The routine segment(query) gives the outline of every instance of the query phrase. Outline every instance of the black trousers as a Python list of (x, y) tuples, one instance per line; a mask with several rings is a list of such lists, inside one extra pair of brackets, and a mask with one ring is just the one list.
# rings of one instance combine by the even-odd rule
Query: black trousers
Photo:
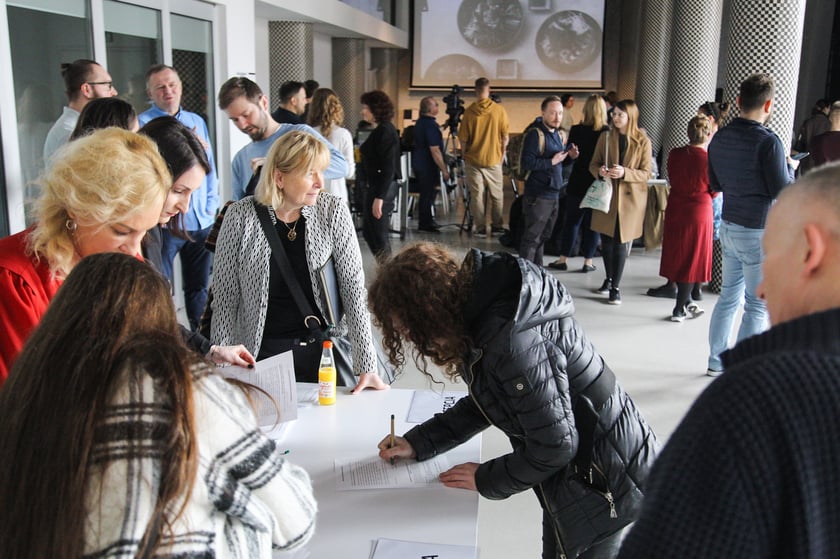
[(372, 210), (374, 197), (369, 189), (365, 201), (362, 230), (363, 237), (374, 255), (379, 260), (389, 257), (391, 253), (390, 234), (390, 216), (394, 208), (394, 201), (384, 201), (382, 209), (382, 216), (378, 219), (373, 216)]
[(533, 262), (542, 267), (545, 242), (551, 237), (558, 215), (559, 203), (558, 198), (541, 198), (530, 196), (524, 196), (522, 204), (524, 227), (520, 243), (519, 252), (520, 257)]
[(626, 243), (622, 243), (618, 240), (621, 238), (618, 218), (617, 218), (613, 237), (601, 233), (602, 252), (606, 274), (606, 278), (611, 280), (612, 288), (618, 289), (624, 269), (627, 257), (630, 251), (632, 241)]
[(421, 227), (431, 227), (434, 222), (432, 210), (437, 191), (437, 188), (440, 184), (439, 174), (436, 168), (434, 172), (422, 172), (415, 171), (419, 192), (418, 208), (419, 212), (419, 218), (418, 225)]

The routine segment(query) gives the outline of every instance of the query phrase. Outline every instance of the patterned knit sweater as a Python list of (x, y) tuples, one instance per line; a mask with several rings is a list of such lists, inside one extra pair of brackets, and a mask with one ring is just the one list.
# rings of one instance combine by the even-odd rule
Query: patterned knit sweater
[[(316, 506), (309, 477), (304, 470), (285, 461), (280, 450), (259, 431), (254, 415), (241, 392), (202, 366), (194, 372), (194, 416), (199, 462), (195, 483), (183, 513), (174, 524), (172, 538), (165, 530), (156, 556), (177, 557), (185, 559), (232, 558), (271, 558), (272, 549), (294, 549), (303, 545), (314, 533)], [(121, 384), (97, 428), (86, 502), (85, 558), (134, 559), (156, 504), (160, 471), (161, 425), (171, 420), (171, 403), (148, 374), (126, 367)], [(182, 502), (176, 502), (171, 510), (179, 511)]]
[(723, 355), (725, 374), (712, 384), (696, 401), (658, 459), (648, 483), (642, 514), (621, 548), (620, 559), (645, 558), (837, 558), (840, 547), (840, 357), (840, 308), (785, 322), (760, 335), (745, 340)]

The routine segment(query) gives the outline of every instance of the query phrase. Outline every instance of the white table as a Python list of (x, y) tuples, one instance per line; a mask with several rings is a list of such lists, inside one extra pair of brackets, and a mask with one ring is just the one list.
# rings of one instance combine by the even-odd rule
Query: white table
[[(404, 422), (414, 390), (367, 391), (352, 397), (345, 388), (340, 388), (335, 406), (312, 406), (299, 408), (299, 416), (278, 445), (289, 450), (288, 460), (305, 468), (311, 476), (319, 509), (316, 531), (308, 546), (311, 559), (335, 557), (365, 559), (369, 556), (372, 542), (381, 537), (414, 541), (477, 546), (478, 492), (447, 488), (442, 485), (405, 489), (336, 491), (335, 458), (362, 458), (377, 455), (377, 443), (390, 432), (390, 414), (395, 414), (396, 434), (400, 435), (414, 426)], [(477, 436), (446, 454), (450, 465), (480, 460), (481, 437)]]

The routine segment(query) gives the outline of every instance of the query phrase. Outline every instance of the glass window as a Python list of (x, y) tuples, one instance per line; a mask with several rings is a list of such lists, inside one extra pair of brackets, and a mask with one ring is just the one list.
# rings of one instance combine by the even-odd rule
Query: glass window
[(209, 21), (173, 14), (170, 19), (172, 43), (172, 66), (177, 70), (182, 81), (182, 108), (201, 115), (207, 124), (215, 152), (215, 127), (213, 59), (212, 40), (212, 25)]
[(27, 203), (26, 224), (31, 224), (30, 202), (38, 196), (39, 190), (33, 182), (43, 168), (43, 149), (46, 136), (53, 123), (59, 118), (68, 102), (61, 74), (61, 64), (81, 58), (93, 58), (91, 23), (87, 0), (23, 0), (6, 3), (17, 113), (18, 137), (24, 185), (24, 196)]
[(112, 0), (103, 1), (107, 60), (107, 68), (121, 97), (131, 103), (138, 114), (149, 108), (149, 102), (145, 90), (144, 72), (152, 65), (163, 62), (161, 33), (161, 11), (132, 5)]
[(339, 0), (376, 18), (381, 19), (387, 23), (394, 25), (394, 11), (393, 0)]

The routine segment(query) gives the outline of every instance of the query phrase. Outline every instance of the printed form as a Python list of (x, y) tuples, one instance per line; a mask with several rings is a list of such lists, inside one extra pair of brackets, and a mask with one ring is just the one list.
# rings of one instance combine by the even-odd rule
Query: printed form
[(431, 485), (442, 485), (438, 477), (442, 472), (451, 468), (444, 454), (423, 462), (413, 460), (397, 459), (393, 465), (377, 456), (360, 459), (335, 459), (335, 470), (337, 474), (336, 490), (352, 490), (398, 488), (412, 488)]

